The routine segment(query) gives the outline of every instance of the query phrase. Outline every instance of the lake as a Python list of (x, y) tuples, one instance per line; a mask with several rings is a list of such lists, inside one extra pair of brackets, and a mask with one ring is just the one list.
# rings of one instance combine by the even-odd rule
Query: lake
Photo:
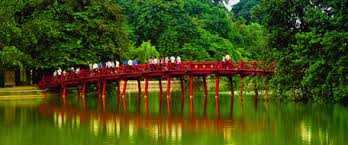
[(121, 102), (118, 106), (116, 93), (108, 93), (105, 99), (98, 99), (96, 94), (91, 93), (83, 100), (78, 98), (77, 94), (70, 92), (65, 100), (55, 93), (47, 93), (45, 98), (40, 99), (36, 98), (21, 100), (0, 100), (0, 145), (107, 145), (111, 144), (128, 145), (136, 144), (147, 145), (162, 145), (166, 144), (191, 145), (248, 145), (252, 144), (265, 145), (345, 145), (348, 132), (348, 111), (347, 107), (332, 104), (326, 105), (325, 104), (268, 102), (262, 101), (255, 102), (252, 95), (245, 95), (243, 103), (239, 101), (237, 95), (232, 105), (229, 92), (221, 92), (219, 98), (219, 105), (220, 113), (216, 114), (215, 107), (214, 91), (209, 92), (208, 103), (205, 109), (203, 90), (195, 90), (194, 95), (193, 110), (191, 114), (188, 94), (187, 93), (182, 107), (181, 93), (177, 91), (172, 92), (170, 105), (171, 113), (167, 113), (166, 97), (163, 97), (161, 112), (158, 92), (149, 92), (149, 113), (145, 112), (144, 97), (139, 107), (138, 93), (129, 91), (126, 95), (127, 112), (123, 111)]

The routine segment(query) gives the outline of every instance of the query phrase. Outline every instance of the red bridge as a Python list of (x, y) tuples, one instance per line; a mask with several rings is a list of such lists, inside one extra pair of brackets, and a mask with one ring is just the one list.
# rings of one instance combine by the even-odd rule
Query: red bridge
[[(181, 84), (181, 91), (182, 101), (184, 98), (184, 84), (183, 77), (188, 74), (190, 85), (190, 110), (193, 111), (193, 80), (194, 76), (199, 76), (203, 78), (203, 82), (205, 95), (205, 104), (206, 104), (208, 95), (206, 79), (206, 75), (215, 75), (216, 81), (216, 93), (215, 97), (216, 105), (216, 112), (219, 113), (218, 101), (219, 87), (219, 78), (222, 76), (227, 76), (230, 82), (231, 96), (231, 101), (234, 100), (234, 89), (232, 81), (232, 76), (239, 75), (240, 77), (240, 100), (242, 100), (242, 83), (243, 77), (251, 75), (273, 75), (275, 67), (274, 63), (250, 61), (230, 62), (221, 62), (219, 61), (215, 62), (183, 62), (179, 64), (143, 64), (131, 66), (123, 66), (115, 68), (104, 68), (100, 70), (81, 70), (79, 74), (67, 73), (58, 78), (51, 76), (44, 76), (38, 85), (43, 89), (52, 88), (57, 88), (62, 89), (62, 97), (66, 98), (66, 91), (68, 87), (77, 87), (79, 96), (81, 91), (81, 98), (85, 98), (86, 86), (91, 83), (96, 83), (98, 87), (98, 95), (100, 91), (100, 82), (102, 85), (102, 98), (105, 98), (106, 87), (107, 82), (115, 82), (118, 89), (118, 103), (121, 97), (124, 111), (127, 109), (126, 105), (125, 94), (128, 80), (138, 80), (138, 98), (140, 103), (142, 94), (141, 89), (140, 80), (145, 79), (145, 90), (144, 95), (146, 110), (148, 113), (148, 83), (149, 79), (158, 79), (159, 81), (160, 101), (162, 102), (163, 95), (162, 86), (162, 78), (166, 78), (168, 83), (167, 86), (167, 102), (168, 112), (170, 112), (170, 86), (172, 77), (179, 77)], [(124, 81), (122, 93), (122, 97), (120, 95), (120, 81)], [(257, 89), (255, 92), (257, 97)], [(266, 91), (266, 97), (268, 94), (266, 89)]]

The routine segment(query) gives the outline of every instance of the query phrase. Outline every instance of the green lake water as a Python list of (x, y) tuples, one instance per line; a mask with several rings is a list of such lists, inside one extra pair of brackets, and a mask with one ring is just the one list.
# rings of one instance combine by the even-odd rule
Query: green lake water
[(305, 145), (346, 145), (348, 134), (348, 108), (338, 105), (308, 104), (295, 103), (263, 102), (265, 101), (254, 102), (251, 95), (246, 95), (244, 101), (240, 103), (237, 96), (233, 104), (231, 104), (229, 92), (222, 92), (219, 97), (220, 114), (216, 115), (214, 93), (210, 91), (205, 115), (204, 110), (204, 96), (201, 90), (195, 90), (194, 95), (194, 112), (190, 114), (190, 106), (189, 99), (187, 93), (184, 102), (184, 107), (182, 111), (180, 92), (173, 92), (171, 96), (171, 114), (167, 113), (166, 97), (163, 97), (163, 108), (160, 112), (158, 92), (149, 92), (149, 113), (145, 113), (144, 99), (142, 99), (140, 107), (137, 97), (137, 93), (127, 93), (126, 97), (127, 105), (127, 113), (123, 111), (121, 102), (119, 109), (117, 103), (117, 97), (113, 94), (108, 94), (105, 99), (97, 99), (96, 94), (89, 94), (85, 100), (78, 99), (77, 94), (69, 92), (66, 100), (61, 99), (58, 94), (49, 94), (43, 99), (17, 100), (0, 100), (0, 145), (107, 145), (111, 144), (128, 145), (134, 144), (147, 145), (163, 145), (167, 144), (190, 145)]

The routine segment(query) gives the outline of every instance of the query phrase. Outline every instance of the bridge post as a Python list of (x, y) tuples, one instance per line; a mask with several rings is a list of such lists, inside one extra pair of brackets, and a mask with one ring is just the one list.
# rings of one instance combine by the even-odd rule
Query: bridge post
[(230, 88), (231, 98), (231, 102), (234, 101), (234, 86), (232, 76), (230, 76), (228, 77), (230, 84)]
[(254, 87), (255, 97), (255, 101), (259, 100), (258, 99), (258, 89), (256, 79), (254, 82)]
[(219, 77), (220, 77), (217, 73), (216, 76), (216, 88), (215, 92), (216, 90), (215, 94), (216, 93), (215, 97), (216, 109), (216, 113), (218, 116), (219, 112), (219, 102), (218, 98), (219, 94)]
[(206, 76), (204, 74), (203, 79), (204, 93), (204, 115), (206, 115), (207, 107), (208, 96), (208, 92), (206, 80)]
[(148, 104), (148, 79), (149, 78), (145, 77), (145, 94), (144, 92), (145, 105), (146, 113), (150, 112), (149, 111)]
[(191, 75), (189, 75), (190, 85), (190, 111), (192, 114), (194, 110), (193, 105), (193, 76)]
[(160, 102), (159, 101), (160, 105), (159, 103), (160, 106), (160, 110), (158, 111), (162, 112), (162, 108), (163, 96), (162, 81), (162, 79), (163, 78), (159, 77), (159, 89), (160, 93), (159, 91), (160, 95), (159, 97), (161, 98), (159, 98)]
[(100, 95), (100, 82), (97, 82), (97, 96), (99, 99)]
[(127, 79), (124, 79), (124, 84), (122, 94), (122, 105), (123, 103), (124, 112), (127, 112), (127, 110), (125, 96), (127, 85)]
[(102, 98), (105, 98), (106, 89), (107, 85), (107, 81), (106, 80), (102, 80)]
[(268, 82), (267, 80), (266, 85), (265, 92), (266, 100), (267, 102), (269, 97), (268, 90)]
[(138, 109), (139, 113), (141, 109), (141, 96), (142, 98), (141, 85), (140, 79), (141, 78), (137, 79), (138, 89), (138, 99), (139, 111)]
[(240, 94), (239, 98), (240, 96), (240, 101), (243, 101), (243, 78), (244, 78), (241, 74), (240, 77)]
[(80, 98), (80, 92), (81, 86), (79, 84), (77, 87), (78, 97), (78, 101)]
[(82, 90), (82, 97), (84, 100), (85, 96), (86, 86), (87, 85), (86, 81), (83, 81)]
[(64, 98), (66, 98), (66, 93), (67, 89), (66, 86), (61, 86), (63, 87), (62, 98), (66, 99)]
[(184, 83), (183, 76), (180, 76), (181, 91), (181, 112), (185, 111), (184, 110), (184, 106), (185, 92)]
[(171, 95), (170, 89), (171, 79), (170, 75), (167, 75), (167, 109), (169, 110), (167, 110), (169, 114), (171, 112), (170, 107), (170, 93)]
[(118, 107), (119, 109), (121, 96), (120, 89), (121, 91), (120, 86), (120, 80), (118, 80), (116, 81), (117, 91), (117, 109)]

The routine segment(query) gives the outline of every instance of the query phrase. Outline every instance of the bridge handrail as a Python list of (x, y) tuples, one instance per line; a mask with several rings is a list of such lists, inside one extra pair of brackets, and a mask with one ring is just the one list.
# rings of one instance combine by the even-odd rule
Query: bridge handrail
[(259, 73), (268, 72), (273, 75), (275, 67), (275, 62), (257, 61), (224, 61), (226, 62), (219, 61), (197, 62), (185, 61), (187, 62), (175, 63), (153, 64), (141, 64), (130, 66), (122, 66), (115, 68), (105, 68), (93, 70), (88, 70), (82, 69), (79, 73), (68, 72), (59, 76), (43, 76), (39, 84), (41, 86), (56, 84), (60, 84), (66, 81), (73, 81), (91, 78), (99, 78), (104, 76), (119, 75), (133, 74), (146, 73), (165, 72), (174, 71), (210, 71), (208, 70), (215, 71), (221, 70), (234, 71), (255, 71), (255, 73)]

